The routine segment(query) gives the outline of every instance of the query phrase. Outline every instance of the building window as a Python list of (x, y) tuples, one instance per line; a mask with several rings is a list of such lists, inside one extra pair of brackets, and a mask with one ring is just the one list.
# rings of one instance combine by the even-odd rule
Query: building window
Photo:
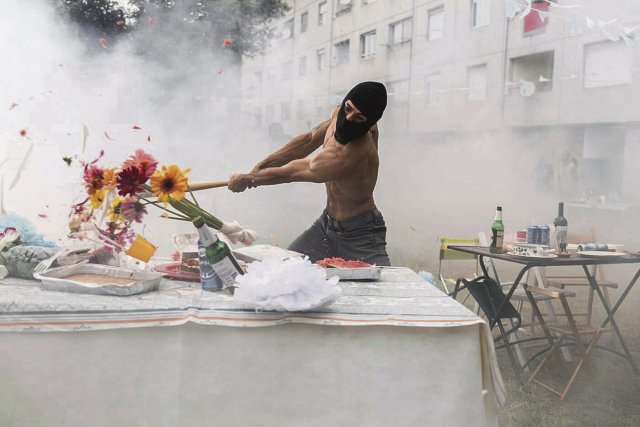
[(491, 0), (471, 0), (471, 24), (472, 28), (477, 28), (486, 26), (490, 25), (491, 11)]
[(270, 104), (265, 107), (265, 122), (267, 122), (268, 123), (273, 121), (274, 119), (274, 106)]
[(318, 25), (323, 25), (325, 24), (327, 20), (328, 10), (328, 5), (327, 1), (324, 1), (318, 4)]
[(552, 90), (554, 61), (554, 51), (540, 53), (511, 59), (511, 66), (510, 81), (517, 85), (524, 80), (533, 83), (536, 91), (540, 92)]
[(468, 77), (467, 81), (468, 89), (468, 101), (475, 101), (484, 100), (486, 96), (487, 78), (487, 66), (485, 63), (480, 65), (474, 66), (468, 68)]
[(628, 48), (623, 42), (605, 41), (586, 45), (584, 52), (584, 88), (591, 88), (611, 86), (631, 83), (633, 78), (632, 72), (633, 64), (633, 50)]
[(530, 12), (524, 17), (524, 36), (531, 36), (545, 32), (548, 18), (549, 3), (545, 0), (533, 0), (532, 3)]
[(352, 0), (335, 0), (336, 2), (336, 15), (339, 15), (350, 11), (352, 7)]
[(371, 57), (375, 55), (375, 50), (376, 30), (361, 34), (360, 39), (360, 52), (361, 58), (367, 58)]
[(428, 19), (427, 40), (435, 40), (443, 38), (444, 34), (444, 6), (439, 6), (428, 11)]
[(439, 105), (440, 101), (440, 80), (441, 76), (440, 73), (433, 73), (425, 76), (425, 88), (424, 86), (425, 104), (427, 106), (435, 106)]
[(333, 63), (337, 66), (343, 65), (349, 63), (349, 58), (350, 40), (345, 40), (338, 43), (334, 44), (334, 54)]
[(306, 74), (307, 61), (307, 57), (305, 56), (301, 56), (299, 59), (299, 66), (298, 71), (299, 76), (302, 76)]
[(281, 120), (289, 120), (290, 118), (290, 104), (287, 102), (281, 102), (280, 104), (281, 116)]
[(316, 58), (317, 70), (320, 71), (324, 68), (325, 57), (326, 53), (324, 48), (323, 48), (316, 50)]
[(412, 18), (408, 18), (403, 20), (396, 22), (390, 25), (389, 38), (389, 45), (397, 45), (411, 40), (412, 36)]
[(282, 63), (281, 81), (282, 80), (287, 80), (291, 78), (292, 76), (292, 72), (293, 62), (292, 60), (288, 60)]
[(389, 104), (396, 108), (403, 108), (408, 107), (409, 101), (409, 80), (400, 80), (402, 81), (389, 82), (387, 85), (389, 101)]
[(305, 102), (302, 98), (297, 101), (296, 114), (297, 120), (303, 120), (305, 115)]
[(303, 12), (300, 17), (300, 32), (303, 33), (307, 31), (308, 29), (308, 12)]

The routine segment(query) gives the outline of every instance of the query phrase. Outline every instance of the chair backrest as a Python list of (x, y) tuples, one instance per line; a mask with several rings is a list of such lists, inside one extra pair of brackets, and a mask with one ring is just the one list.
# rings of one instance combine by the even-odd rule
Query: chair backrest
[(520, 315), (510, 301), (506, 301), (499, 314), (497, 314), (497, 310), (503, 303), (507, 299), (498, 282), (490, 277), (482, 276), (471, 280), (459, 279), (454, 290), (453, 297), (455, 298), (460, 289), (461, 282), (464, 288), (466, 288), (480, 307), (490, 323), (493, 323), (495, 319), (516, 319), (516, 323), (512, 329), (505, 333), (505, 336), (519, 328), (521, 321)]
[(440, 237), (439, 261), (438, 274), (440, 275), (442, 271), (442, 262), (448, 260), (474, 260), (476, 263), (476, 273), (477, 271), (477, 264), (478, 256), (450, 249), (449, 246), (479, 246), (479, 238), (462, 238)]

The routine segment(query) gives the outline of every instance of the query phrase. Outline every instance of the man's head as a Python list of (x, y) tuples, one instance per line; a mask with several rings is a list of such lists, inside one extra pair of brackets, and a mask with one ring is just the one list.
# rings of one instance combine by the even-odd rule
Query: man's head
[(334, 135), (337, 141), (344, 144), (362, 137), (382, 116), (387, 103), (387, 95), (385, 87), (382, 83), (369, 81), (360, 83), (353, 88), (349, 92), (345, 97), (340, 107), (336, 123), (336, 129)]

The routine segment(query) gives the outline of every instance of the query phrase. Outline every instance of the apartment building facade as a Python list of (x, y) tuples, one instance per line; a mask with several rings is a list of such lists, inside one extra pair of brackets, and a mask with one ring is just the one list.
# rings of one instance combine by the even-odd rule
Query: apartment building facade
[(507, 133), (515, 140), (533, 145), (555, 141), (580, 158), (585, 169), (591, 170), (589, 191), (627, 199), (639, 199), (635, 190), (640, 182), (640, 173), (630, 159), (640, 155), (640, 109), (634, 107), (640, 93), (640, 55), (635, 36), (640, 27), (640, 3), (629, 0), (583, 0), (571, 3), (562, 0), (471, 0), (298, 0), (289, 2), (292, 10), (274, 26), (278, 35), (265, 55), (244, 61), (241, 74), (243, 109), (261, 127), (278, 121), (290, 135), (302, 132), (325, 119), (352, 86), (359, 81), (374, 80), (385, 82), (389, 93), (389, 104), (383, 120), (386, 131), (414, 141), (457, 139), (472, 141), (480, 134)]

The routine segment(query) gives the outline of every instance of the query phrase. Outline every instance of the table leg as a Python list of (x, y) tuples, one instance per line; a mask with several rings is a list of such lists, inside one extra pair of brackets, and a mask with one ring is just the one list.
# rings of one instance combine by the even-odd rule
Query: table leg
[[(640, 268), (636, 273), (631, 281), (617, 301), (613, 308), (611, 310), (612, 315), (614, 315), (628, 294), (633, 287), (640, 276)], [(609, 317), (602, 323), (601, 327), (605, 327), (609, 321)]]
[[(599, 297), (607, 315), (607, 321), (610, 321), (613, 328), (625, 353), (627, 359), (630, 363), (635, 373), (640, 374), (633, 358), (624, 340), (613, 315), (614, 313), (607, 303), (602, 291), (594, 278), (590, 273), (586, 265), (582, 265), (586, 275), (593, 290), (595, 290)], [(630, 285), (633, 285), (639, 276), (640, 270), (634, 277)], [(625, 296), (630, 287), (628, 287), (623, 295)], [(616, 310), (620, 303), (620, 299), (616, 305)]]

